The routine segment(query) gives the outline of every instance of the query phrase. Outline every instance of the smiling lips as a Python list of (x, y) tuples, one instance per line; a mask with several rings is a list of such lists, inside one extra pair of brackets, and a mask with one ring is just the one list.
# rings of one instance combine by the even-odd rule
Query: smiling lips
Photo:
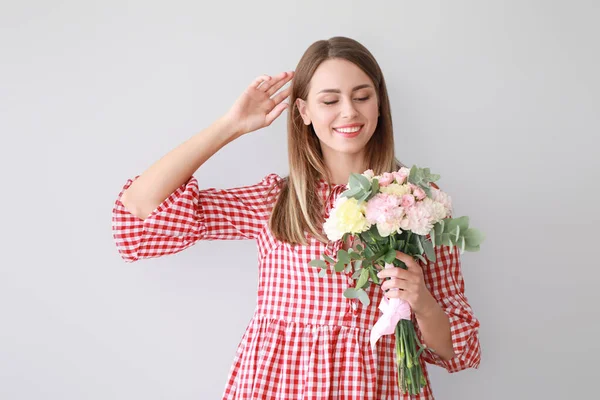
[(358, 124), (353, 124), (351, 125), (346, 125), (342, 127), (334, 128), (333, 129), (335, 132), (345, 137), (355, 137), (361, 132), (364, 125)]

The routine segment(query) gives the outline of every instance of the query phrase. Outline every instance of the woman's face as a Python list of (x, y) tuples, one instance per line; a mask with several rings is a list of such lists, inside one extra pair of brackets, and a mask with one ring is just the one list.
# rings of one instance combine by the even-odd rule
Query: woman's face
[(375, 131), (378, 122), (379, 110), (378, 98), (373, 83), (366, 73), (354, 64), (344, 59), (329, 59), (320, 64), (310, 82), (309, 91), (306, 101), (298, 98), (297, 105), (306, 126), (312, 123), (315, 132), (320, 141), (324, 153), (336, 153), (355, 154), (362, 151)]

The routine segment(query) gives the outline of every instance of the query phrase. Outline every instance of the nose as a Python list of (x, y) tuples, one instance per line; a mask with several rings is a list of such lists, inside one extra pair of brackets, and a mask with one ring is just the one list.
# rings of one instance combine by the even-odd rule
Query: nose
[(341, 116), (346, 119), (350, 119), (355, 118), (358, 114), (358, 113), (352, 101), (350, 100), (348, 101), (343, 101), (342, 107)]

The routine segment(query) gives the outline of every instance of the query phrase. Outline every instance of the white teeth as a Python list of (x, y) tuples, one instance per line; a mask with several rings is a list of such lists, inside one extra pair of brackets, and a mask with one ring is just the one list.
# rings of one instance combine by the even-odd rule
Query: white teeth
[(339, 128), (333, 128), (337, 131), (343, 133), (353, 133), (358, 131), (363, 127), (355, 127), (351, 128), (343, 128), (337, 129)]

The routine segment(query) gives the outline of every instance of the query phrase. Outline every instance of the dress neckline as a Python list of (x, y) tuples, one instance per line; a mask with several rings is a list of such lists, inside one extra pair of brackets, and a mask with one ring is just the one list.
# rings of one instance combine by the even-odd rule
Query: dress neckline
[(346, 187), (347, 185), (346, 183), (342, 184), (333, 184), (329, 185), (324, 178), (319, 178), (318, 183), (320, 187), (328, 187), (333, 189), (334, 188)]

